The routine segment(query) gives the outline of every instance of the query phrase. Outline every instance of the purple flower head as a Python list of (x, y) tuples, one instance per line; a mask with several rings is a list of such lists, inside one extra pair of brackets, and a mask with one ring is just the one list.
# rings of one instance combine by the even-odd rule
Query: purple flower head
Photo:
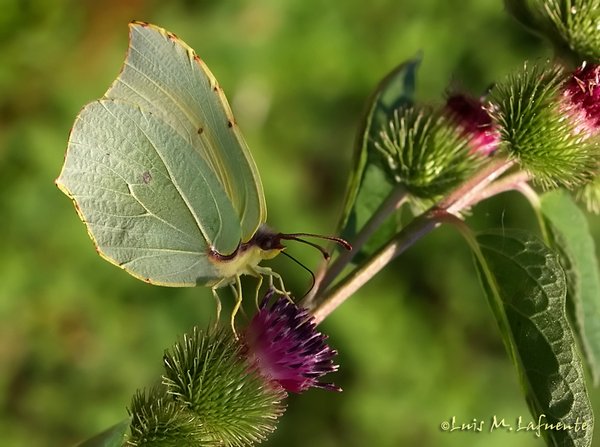
[(588, 137), (596, 135), (600, 129), (600, 65), (585, 63), (579, 67), (565, 83), (563, 93), (563, 111), (575, 121), (575, 133), (584, 137)]
[(497, 150), (500, 139), (500, 135), (493, 123), (492, 119), (481, 102), (480, 100), (460, 94), (454, 94), (448, 97), (446, 104), (446, 111), (448, 115), (461, 129), (464, 136), (470, 138), (471, 153), (476, 153), (487, 156), (492, 154)]
[(333, 357), (338, 353), (326, 344), (326, 336), (316, 331), (316, 324), (306, 309), (298, 307), (286, 297), (278, 297), (270, 307), (268, 303), (274, 292), (269, 290), (262, 303), (259, 310), (243, 333), (247, 349), (247, 360), (265, 377), (290, 392), (299, 393), (313, 387), (322, 388), (333, 391), (342, 391), (339, 387), (331, 383), (322, 383), (317, 381), (322, 375), (338, 370), (338, 365), (333, 364)]

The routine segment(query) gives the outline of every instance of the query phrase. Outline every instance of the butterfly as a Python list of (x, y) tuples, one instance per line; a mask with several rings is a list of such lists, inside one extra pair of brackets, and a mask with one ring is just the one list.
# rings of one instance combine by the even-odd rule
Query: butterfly
[[(177, 287), (205, 285), (214, 289), (235, 283), (237, 299), (234, 315), (241, 302), (240, 275), (266, 276), (279, 279), (281, 291), (286, 292), (280, 276), (260, 263), (277, 255), (284, 249), (282, 239), (298, 239), (305, 233), (286, 234), (275, 232), (265, 225), (267, 213), (263, 189), (258, 170), (235, 120), (222, 89), (208, 68), (192, 49), (171, 32), (144, 22), (132, 22), (130, 26), (129, 47), (121, 72), (102, 98), (86, 105), (78, 115), (70, 133), (64, 164), (56, 184), (71, 199), (100, 255), (137, 278), (152, 284)], [(348, 248), (349, 244), (339, 238), (323, 236)]]

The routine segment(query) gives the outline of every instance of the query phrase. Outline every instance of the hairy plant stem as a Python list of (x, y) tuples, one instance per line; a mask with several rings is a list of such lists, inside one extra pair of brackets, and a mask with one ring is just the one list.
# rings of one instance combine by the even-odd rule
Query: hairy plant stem
[(525, 183), (521, 183), (514, 188), (521, 193), (529, 202), (533, 209), (534, 210), (543, 240), (548, 244), (550, 243), (550, 235), (545, 218), (541, 209), (541, 203), (540, 198), (537, 193), (533, 190), (529, 184)]
[(397, 185), (390, 193), (355, 237), (352, 243), (352, 251), (342, 251), (331, 265), (324, 264), (316, 277), (315, 284), (310, 294), (304, 300), (302, 305), (308, 307), (319, 290), (326, 290), (336, 278), (360, 251), (364, 245), (373, 234), (384, 222), (387, 218), (401, 207), (405, 203), (409, 196), (408, 192), (403, 185)]
[(507, 191), (515, 190), (520, 191), (522, 185), (530, 188), (527, 183), (531, 179), (531, 175), (525, 171), (517, 171), (498, 180), (490, 184), (484, 189), (480, 193), (476, 198), (478, 203), (491, 197)]
[(320, 287), (310, 308), (317, 323), (322, 321), (369, 280), (385, 267), (388, 263), (414, 244), (418, 240), (439, 226), (448, 214), (458, 214), (464, 209), (477, 203), (481, 197), (490, 197), (484, 194), (485, 188), (515, 164), (515, 160), (500, 159), (487, 165), (472, 177), (427, 211), (416, 217), (379, 250), (373, 254), (363, 263), (345, 277), (335, 286), (326, 290)]

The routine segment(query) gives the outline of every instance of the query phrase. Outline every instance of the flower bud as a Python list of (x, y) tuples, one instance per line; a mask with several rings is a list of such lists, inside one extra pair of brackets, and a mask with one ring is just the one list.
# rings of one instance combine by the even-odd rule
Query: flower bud
[(595, 179), (591, 182), (587, 184), (576, 192), (576, 198), (585, 205), (588, 211), (596, 214), (600, 214), (600, 177), (598, 174)]
[[(478, 167), (483, 159), (480, 154), (480, 145), (472, 131), (477, 125), (471, 124), (466, 112), (459, 107), (454, 110), (445, 109), (436, 111), (426, 107), (414, 107), (399, 108), (394, 111), (388, 124), (380, 132), (373, 146), (380, 152), (394, 181), (404, 186), (414, 198), (422, 199), (426, 202), (435, 200), (460, 184)], [(486, 153), (484, 148), (481, 153)]]
[(505, 0), (506, 9), (519, 21), (534, 33), (543, 35), (554, 45), (557, 55), (577, 64), (587, 60), (600, 60), (600, 52), (600, 2), (596, 0), (575, 1), (571, 0)]
[(491, 117), (480, 100), (460, 94), (453, 94), (447, 98), (446, 106), (446, 110), (450, 118), (454, 120), (461, 130), (463, 136), (469, 139), (470, 153), (476, 153), (482, 155), (491, 155), (497, 150), (500, 139), (500, 135), (493, 122)]
[(564, 85), (563, 90), (564, 102), (562, 107), (565, 114), (570, 115), (570, 119), (575, 123), (575, 132), (585, 138), (591, 138), (597, 135), (600, 131), (600, 66), (596, 64), (584, 64), (577, 68), (574, 72), (567, 80)]
[(269, 292), (265, 297), (259, 310), (243, 333), (243, 338), (247, 348), (247, 359), (263, 377), (289, 392), (300, 393), (312, 387), (322, 388), (333, 391), (342, 391), (339, 387), (331, 383), (322, 383), (318, 381), (321, 376), (339, 369), (332, 359), (338, 354), (326, 344), (326, 336), (316, 331), (316, 324), (306, 309), (297, 307), (288, 297), (278, 297), (270, 307), (269, 302), (274, 292)]
[(168, 395), (165, 387), (156, 386), (146, 390), (138, 390), (133, 397), (129, 411), (131, 417), (130, 434), (125, 445), (127, 447), (173, 446), (188, 445), (216, 445), (213, 438), (196, 419), (194, 413), (184, 406), (179, 404), (172, 396)]
[(193, 415), (189, 422), (196, 425), (197, 438), (203, 441), (193, 445), (249, 445), (262, 440), (275, 429), (276, 421), (286, 408), (283, 401), (287, 395), (281, 387), (274, 387), (255, 371), (244, 356), (244, 347), (234, 336), (231, 329), (212, 329), (203, 334), (195, 328), (191, 335), (186, 335), (164, 357), (165, 374), (162, 379), (168, 396), (176, 403), (186, 409), (186, 414)]
[(274, 291), (268, 291), (258, 312), (238, 339), (229, 329), (213, 329), (203, 333), (194, 328), (193, 333), (184, 335), (183, 339), (164, 355), (165, 374), (161, 386), (136, 393), (131, 404), (131, 435), (126, 444), (131, 447), (173, 445), (234, 446), (251, 445), (265, 439), (275, 428), (276, 422), (285, 410), (284, 400), (289, 392), (299, 393), (313, 387), (336, 391), (342, 390), (333, 384), (318, 382), (322, 376), (339, 368), (332, 361), (337, 353), (326, 344), (327, 337), (316, 331), (316, 324), (306, 309), (299, 308), (286, 297), (280, 297), (269, 307)]
[(585, 184), (594, 178), (598, 170), (600, 154), (597, 111), (598, 111), (597, 69), (578, 70), (569, 78), (560, 67), (536, 66), (532, 68), (526, 67), (496, 86), (490, 96), (492, 117), (498, 123), (503, 147), (519, 162), (521, 166), (532, 174), (534, 181), (547, 188), (560, 186), (572, 188)]

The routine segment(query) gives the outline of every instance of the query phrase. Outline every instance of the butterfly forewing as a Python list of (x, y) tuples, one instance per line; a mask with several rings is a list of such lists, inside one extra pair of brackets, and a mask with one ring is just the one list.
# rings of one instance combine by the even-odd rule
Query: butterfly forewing
[[(155, 114), (167, 123), (205, 160), (206, 164), (214, 174), (237, 213), (238, 224), (241, 228), (241, 238), (244, 242), (251, 238), (261, 223), (266, 220), (266, 210), (262, 186), (256, 166), (238, 129), (224, 95), (210, 71), (188, 46), (173, 35), (160, 28), (144, 23), (131, 23), (129, 50), (121, 73), (104, 97), (123, 100), (139, 105), (141, 109)], [(220, 233), (210, 237), (208, 242), (222, 254), (229, 254), (232, 250), (232, 235)]]

